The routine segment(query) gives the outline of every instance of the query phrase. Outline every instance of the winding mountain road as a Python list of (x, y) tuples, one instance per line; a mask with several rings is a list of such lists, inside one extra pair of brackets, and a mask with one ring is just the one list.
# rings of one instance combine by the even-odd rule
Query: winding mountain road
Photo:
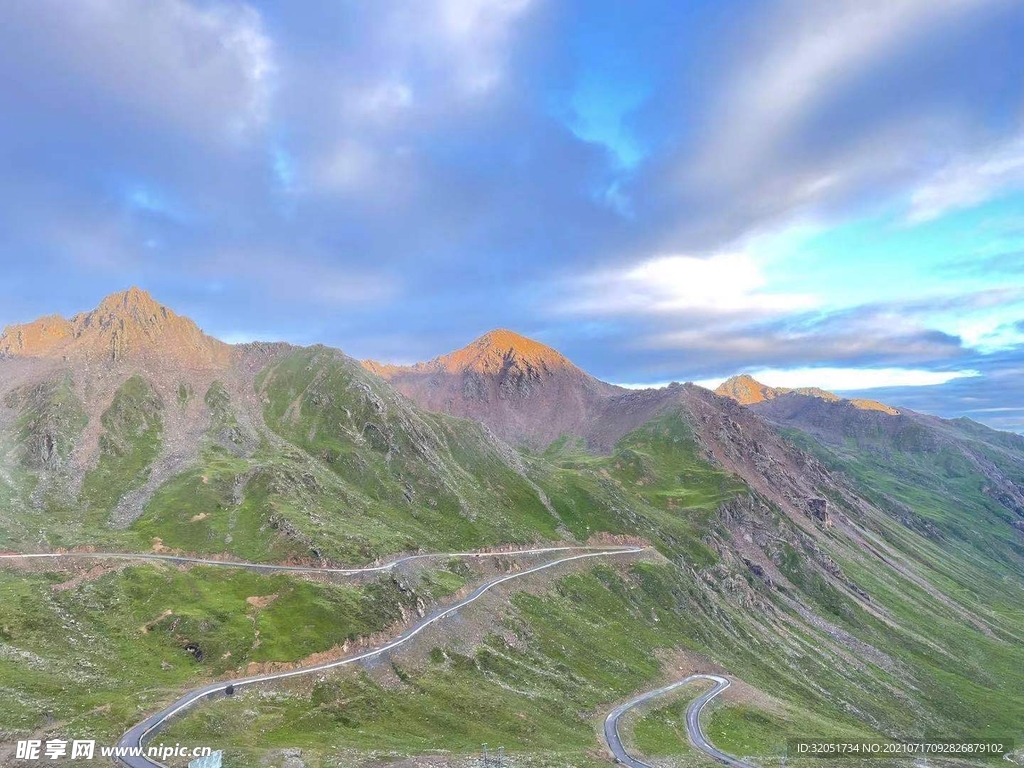
[(755, 768), (752, 765), (721, 751), (712, 745), (703, 734), (700, 723), (700, 716), (703, 709), (707, 704), (730, 686), (730, 681), (726, 678), (718, 675), (694, 674), (662, 688), (644, 694), (619, 706), (608, 715), (604, 724), (605, 739), (617, 762), (632, 768), (653, 768), (650, 764), (629, 755), (622, 744), (618, 729), (619, 720), (627, 712), (638, 706), (696, 680), (706, 680), (716, 683), (713, 687), (691, 703), (686, 712), (686, 724), (688, 737), (693, 745), (716, 760), (733, 768)]
[[(443, 557), (464, 556), (477, 557), (576, 550), (592, 550), (558, 559), (485, 582), (466, 597), (446, 608), (437, 610), (384, 645), (348, 658), (283, 672), (212, 683), (187, 693), (165, 709), (149, 717), (126, 732), (117, 745), (123, 748), (143, 748), (152, 735), (174, 717), (198, 702), (224, 695), (230, 685), (236, 690), (243, 687), (315, 673), (349, 665), (384, 654), (408, 642), (429, 627), (479, 599), (487, 592), (502, 584), (571, 562), (591, 558), (635, 554), (645, 551), (644, 547), (557, 547), (513, 552), (485, 553), (466, 553), (410, 556), (381, 567), (340, 571), (345, 573), (383, 570), (409, 560), (426, 557)], [(132, 768), (152, 768), (163, 764), (144, 756), (124, 756), (119, 758), (120, 764)], [(285, 570), (291, 567), (278, 566), (273, 570)], [(207, 561), (211, 564), (227, 565), (219, 561)]]
[(380, 565), (360, 568), (340, 568), (309, 566), (292, 566), (240, 561), (217, 560), (175, 555), (151, 553), (99, 552), (26, 553), (0, 553), (0, 560), (67, 559), (112, 559), (168, 562), (176, 564), (217, 566), (262, 571), (305, 573), (324, 573), (340, 575), (353, 575), (386, 571), (408, 562), (427, 559), (454, 558), (479, 558), (533, 554), (541, 554), (565, 551), (628, 549), (620, 547), (564, 546), (488, 552), (431, 553), (405, 556)]

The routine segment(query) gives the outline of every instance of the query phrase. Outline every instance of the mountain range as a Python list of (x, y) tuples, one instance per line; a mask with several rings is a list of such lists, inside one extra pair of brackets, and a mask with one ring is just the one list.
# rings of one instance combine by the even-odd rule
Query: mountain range
[[(178, 736), (231, 738), (244, 745), (311, 737), (294, 724), (314, 716), (325, 736), (303, 758), (310, 765), (338, 764), (328, 745), (368, 733), (407, 756), (427, 747), (411, 726), (442, 698), (488, 690), (487, 716), (504, 724), (501, 738), (558, 765), (595, 765), (589, 721), (604, 705), (668, 674), (668, 664), (727, 671), (745, 683), (722, 726), (763, 732), (762, 754), (777, 757), (782, 735), (803, 732), (901, 737), (936, 732), (1024, 735), (1024, 438), (963, 419), (946, 420), (866, 400), (847, 400), (820, 389), (774, 389), (742, 375), (711, 391), (689, 383), (635, 391), (597, 380), (551, 348), (507, 330), (494, 330), (456, 352), (408, 367), (356, 361), (337, 349), (272, 343), (226, 345), (134, 287), (69, 320), (55, 316), (8, 328), (0, 338), (0, 550), (23, 552), (76, 548), (174, 553), (265, 562), (358, 565), (406, 552), (453, 551), (553, 542), (631, 541), (652, 546), (643, 563), (587, 571), (495, 608), (500, 617), (455, 639), (434, 638), (438, 650), (343, 684), (292, 691), (283, 704), (244, 702), (216, 722), (187, 718)], [(3, 573), (0, 641), (32, 661), (31, 674), (0, 653), (0, 685), (21, 703), (0, 721), (2, 733), (62, 732), (81, 719), (114, 733), (139, 712), (119, 703), (129, 659), (150, 658), (130, 679), (155, 703), (182, 685), (237, 671), (250, 663), (293, 661), (330, 650), (320, 596), (252, 643), (253, 602), (223, 603), (200, 587), (201, 568), (174, 575), (174, 588), (191, 595), (188, 607), (167, 608), (181, 620), (159, 620), (160, 601), (133, 592), (145, 569), (107, 569), (57, 592), (43, 574), (28, 586)], [(469, 577), (457, 569), (433, 575), (430, 589), (402, 584), (401, 614), (446, 594), (436, 585)], [(482, 726), (470, 716), (444, 725), (446, 749), (466, 755)], [(651, 751), (676, 742), (663, 712), (638, 728), (636, 739)], [(366, 627), (364, 608), (396, 585), (386, 580), (340, 601)], [(39, 621), (77, 627), (91, 642), (77, 646), (40, 629)], [(283, 579), (250, 595), (307, 594)], [(533, 701), (567, 702), (534, 719)], [(185, 646), (223, 649), (182, 661)], [(79, 604), (100, 605), (105, 619), (75, 611)], [(117, 616), (142, 634), (112, 628)]]

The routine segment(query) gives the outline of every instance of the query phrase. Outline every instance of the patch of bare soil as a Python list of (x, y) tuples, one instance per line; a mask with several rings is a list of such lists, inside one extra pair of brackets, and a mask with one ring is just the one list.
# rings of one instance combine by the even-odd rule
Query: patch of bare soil
[(246, 602), (251, 606), (258, 609), (266, 608), (278, 598), (278, 593), (265, 596), (250, 596), (246, 598)]

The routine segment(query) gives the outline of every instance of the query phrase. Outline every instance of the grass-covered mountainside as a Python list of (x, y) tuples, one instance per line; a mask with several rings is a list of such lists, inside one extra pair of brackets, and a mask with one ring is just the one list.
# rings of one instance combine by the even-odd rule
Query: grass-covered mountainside
[[(125, 729), (175, 692), (215, 675), (273, 662), (293, 662), (387, 629), (447, 591), (463, 584), (464, 576), (442, 568), (418, 572), (406, 580), (385, 578), (347, 583), (305, 579), (283, 574), (264, 575), (233, 569), (198, 567), (186, 570), (165, 566), (104, 562), (85, 565), (0, 572), (0, 686), (5, 704), (2, 715), (0, 749), (11, 738), (40, 730), (98, 738), (112, 745)], [(0, 764), (7, 765), (4, 754), (0, 750)]]
[[(814, 736), (994, 736), (1024, 741), (1024, 440), (973, 424), (865, 408), (826, 398), (786, 392), (749, 408), (691, 385), (625, 395), (612, 388), (565, 423), (594, 417), (552, 441), (510, 446), (478, 422), (427, 411), (338, 350), (256, 344), (224, 349), (138, 292), (104, 302), (111, 329), (145, 318), (147, 331), (112, 337), (53, 339), (30, 324), (10, 333), (0, 361), (0, 549), (27, 553), (82, 546), (103, 551), (167, 552), (263, 562), (360, 565), (410, 551), (450, 552), (539, 543), (569, 544), (613, 538), (650, 544), (645, 554), (552, 569), (496, 591), (385, 658), (202, 705), (175, 723), (163, 740), (223, 746), (232, 766), (370, 765), (429, 757), (433, 764), (469, 765), (483, 742), (503, 746), (522, 765), (607, 765), (598, 724), (617, 701), (696, 670), (725, 672), (737, 682), (706, 714), (708, 733), (721, 747), (766, 765), (779, 762), (786, 738)], [(397, 575), (344, 579), (118, 561), (6, 561), (0, 569), (0, 697), (0, 765), (10, 758), (3, 746), (28, 734), (114, 737), (190, 688), (219, 677), (340, 655), (384, 637), (486, 578), (536, 561), (509, 556), (493, 561), (433, 561)], [(706, 762), (683, 738), (684, 691), (628, 718), (626, 741), (661, 765)], [(479, 390), (513, 398), (502, 407), (519, 414), (529, 399), (500, 385), (516, 367), (501, 355), (497, 383)], [(565, 377), (549, 392), (540, 376), (528, 380), (530, 397), (565, 398)], [(180, 338), (180, 349), (165, 357), (159, 348)]]

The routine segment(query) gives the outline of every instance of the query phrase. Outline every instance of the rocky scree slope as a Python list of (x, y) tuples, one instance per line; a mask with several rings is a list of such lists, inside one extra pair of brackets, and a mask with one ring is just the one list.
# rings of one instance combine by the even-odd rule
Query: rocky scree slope
[(903, 409), (895, 412), (859, 409), (844, 400), (829, 401), (795, 392), (750, 405), (750, 410), (768, 422), (791, 441), (814, 454), (838, 476), (843, 477), (875, 505), (947, 547), (978, 547), (1003, 563), (1024, 554), (1024, 437), (991, 429), (968, 419), (947, 420)]

